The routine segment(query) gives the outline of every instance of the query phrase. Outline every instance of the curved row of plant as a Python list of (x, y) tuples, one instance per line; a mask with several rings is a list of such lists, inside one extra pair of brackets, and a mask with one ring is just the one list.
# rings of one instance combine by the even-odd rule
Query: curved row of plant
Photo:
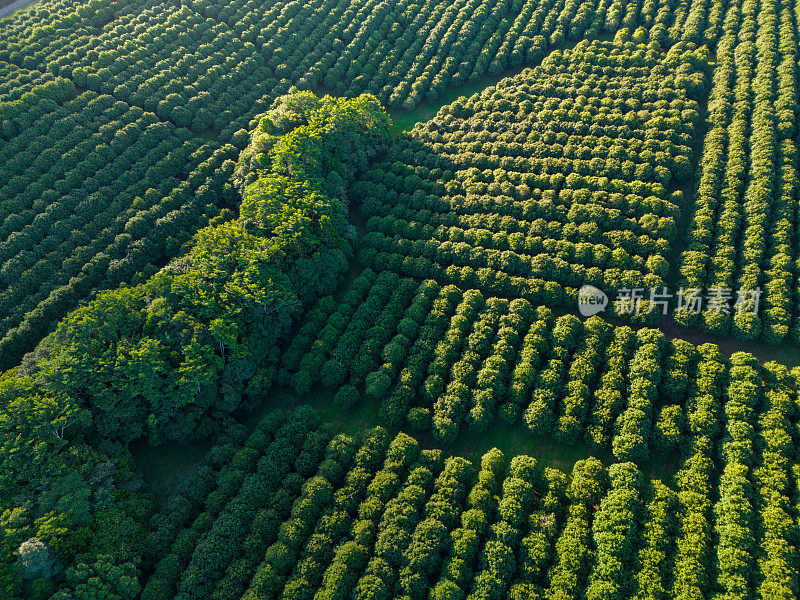
[(597, 451), (610, 451), (619, 460), (646, 461), (654, 450), (659, 454), (689, 447), (699, 431), (714, 434), (704, 422), (727, 402), (720, 392), (707, 397), (703, 412), (694, 415), (691, 394), (711, 369), (726, 373), (732, 368), (717, 346), (707, 344), (697, 347), (683, 340), (666, 338), (659, 330), (612, 325), (598, 316), (582, 321), (571, 314), (555, 318), (550, 308), (532, 306), (526, 301), (485, 297), (479, 290), (440, 285), (429, 279), (418, 283), (387, 272), (376, 275), (368, 269), (350, 284), (339, 304), (325, 296), (304, 317), (299, 330), (283, 354), (273, 380), (302, 395), (318, 384), (337, 391), (332, 401), (345, 410), (366, 398), (379, 404), (381, 417), (388, 423), (430, 432), (442, 444), (452, 444), (465, 429), (472, 436), (487, 431), (496, 417), (510, 423), (523, 422), (536, 436), (553, 436), (561, 443), (583, 442)]
[(525, 298), (535, 304), (576, 306), (578, 289), (585, 284), (595, 285), (615, 300), (620, 289), (639, 290), (640, 305), (623, 316), (652, 324), (662, 309), (649, 303), (652, 293), (663, 294), (682, 204), (681, 194), (668, 191), (671, 182), (689, 177), (694, 127), (698, 121), (697, 103), (686, 95), (703, 86), (703, 54), (679, 43), (664, 57), (653, 47), (644, 48), (618, 39), (618, 43), (580, 42), (572, 51), (553, 52), (540, 67), (505, 80), (497, 86), (442, 108), (436, 118), (416, 128), (392, 148), (385, 162), (374, 167), (355, 186), (368, 227), (359, 257), (375, 270), (386, 269), (408, 276), (425, 277), (510, 298)]
[[(96, 92), (110, 95), (201, 133), (212, 126), (228, 142), (293, 85), (306, 90), (325, 88), (348, 97), (371, 92), (388, 106), (411, 109), (422, 100), (436, 100), (445, 89), (526, 63), (533, 64), (564, 40), (577, 40), (627, 30), (638, 42), (650, 40), (665, 48), (682, 41), (715, 41), (714, 12), (705, 0), (635, 4), (618, 0), (563, 0), (540, 3), (533, 0), (463, 0), (454, 4), (438, 0), (416, 3), (406, 0), (391, 6), (372, 0), (318, 0), (302, 3), (285, 0), (242, 0), (221, 5), (199, 0), (177, 5), (167, 2), (119, 1), (111, 3), (88, 2), (77, 6), (51, 1), (3, 22), (4, 42), (0, 49), (0, 60), (13, 67), (57, 75)], [(701, 30), (709, 13), (708, 31)]]
[[(154, 521), (153, 540), (176, 539), (171, 550), (161, 541), (156, 569), (145, 585), (143, 599), (171, 598), (258, 599), (264, 598), (355, 599), (403, 597), (472, 599), (581, 597), (599, 599), (671, 597), (685, 599), (719, 593), (745, 599), (741, 591), (752, 587), (771, 597), (789, 598), (798, 592), (791, 499), (797, 490), (788, 488), (798, 453), (786, 443), (797, 419), (793, 376), (774, 363), (762, 368), (747, 354), (733, 356), (728, 376), (710, 360), (702, 368), (706, 376), (689, 390), (687, 402), (694, 437), (683, 449), (681, 468), (672, 484), (645, 477), (631, 461), (605, 466), (594, 457), (577, 461), (570, 475), (540, 466), (529, 456), (506, 457), (496, 448), (483, 455), (478, 468), (461, 458), (421, 449), (416, 441), (402, 433), (391, 439), (381, 427), (365, 432), (360, 439), (315, 432), (302, 444), (302, 429), (291, 426), (297, 441), (277, 465), (272, 457), (280, 434), (288, 428), (273, 414), (257, 430), (259, 449), (275, 436), (256, 468), (243, 460), (247, 450), (214, 450), (217, 459), (231, 457), (218, 473), (208, 501), (189, 502), (175, 503)], [(245, 514), (242, 501), (251, 478), (259, 478), (269, 456), (273, 478)], [(722, 395), (730, 397), (723, 411), (707, 400)], [(724, 432), (721, 455), (713, 451), (714, 438)], [(211, 490), (214, 476), (206, 473), (202, 489)], [(172, 588), (162, 584), (166, 573), (172, 573)], [(250, 437), (244, 448), (256, 449)], [(236, 516), (237, 527), (228, 524)]]
[[(191, 234), (236, 201), (230, 184), (225, 185), (232, 172), (237, 149), (191, 137), (187, 131), (159, 121), (155, 115), (105, 96), (87, 92), (59, 106), (51, 96), (40, 102), (50, 104), (51, 111), (40, 116), (28, 129), (5, 144), (0, 152), (5, 167), (0, 178), (0, 301), (0, 366), (7, 368), (18, 362), (24, 352), (32, 349), (50, 327), (93, 290), (114, 287), (138, 274), (143, 279), (154, 272), (156, 263), (176, 255)], [(58, 88), (52, 88), (49, 95), (58, 94)]]
[[(68, 315), (7, 380), (8, 390), (34, 390), (66, 410), (88, 415), (90, 432), (126, 442), (146, 435), (153, 442), (206, 437), (228, 419), (234, 409), (258, 401), (267, 383), (259, 369), (302, 308), (320, 294), (333, 292), (346, 268), (353, 236), (342, 199), (324, 194), (323, 188), (336, 188), (364, 166), (388, 138), (388, 117), (373, 97), (341, 100), (304, 93), (284, 99), (260, 123), (251, 151), (244, 152), (237, 173), (229, 160), (227, 171), (244, 190), (238, 217), (203, 229), (192, 238), (189, 250), (142, 284), (101, 293), (94, 301)], [(250, 379), (255, 387), (244, 389)]]

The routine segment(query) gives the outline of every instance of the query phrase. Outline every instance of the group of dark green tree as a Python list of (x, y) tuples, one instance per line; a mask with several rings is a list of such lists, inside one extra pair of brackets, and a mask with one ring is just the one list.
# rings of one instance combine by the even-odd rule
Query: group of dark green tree
[(797, 308), (797, 214), (798, 191), (796, 122), (798, 113), (797, 34), (795, 24), (800, 13), (794, 4), (782, 1), (756, 3), (746, 0), (731, 3), (726, 12), (722, 36), (717, 47), (713, 85), (709, 97), (707, 127), (698, 186), (686, 248), (680, 263), (681, 284), (689, 288), (721, 288), (759, 294), (760, 310), (756, 316), (751, 311), (690, 313), (680, 316), (681, 323), (721, 335), (731, 334), (742, 339), (761, 338), (772, 344), (786, 339), (800, 340), (800, 325)]
[(170, 440), (205, 439), (234, 427), (233, 412), (256, 405), (271, 384), (268, 361), (298, 315), (322, 293), (332, 293), (346, 271), (354, 237), (342, 190), (388, 143), (389, 119), (375, 97), (365, 96), (349, 100), (300, 93), (280, 99), (260, 121), (250, 147), (225, 168), (241, 199), (237, 216), (222, 214), (192, 237), (183, 253), (142, 283), (104, 292), (69, 315), (19, 365), (0, 376), (0, 514), (4, 520), (2, 548), (2, 593), (4, 597), (47, 598), (134, 598), (138, 594), (143, 538), (152, 504), (133, 468), (127, 442), (144, 437), (151, 445)]
[[(604, 463), (593, 457), (577, 461), (569, 475), (523, 455), (508, 457), (495, 448), (483, 455), (477, 465), (438, 450), (426, 450), (404, 432), (392, 437), (381, 426), (353, 437), (316, 424), (312, 413), (270, 413), (249, 436), (235, 428), (210, 451), (203, 464), (152, 519), (143, 566), (142, 600), (211, 598), (217, 600), (282, 598), (288, 600), (358, 599), (471, 600), (586, 598), (592, 600), (674, 598), (682, 600), (720, 595), (732, 598), (795, 598), (799, 590), (796, 563), (796, 450), (790, 445), (797, 416), (794, 376), (774, 363), (761, 368), (750, 355), (738, 354), (731, 358), (729, 375), (715, 369), (713, 359), (706, 362), (704, 378), (691, 393), (694, 436), (682, 453), (678, 473), (668, 482), (646, 476), (634, 462)], [(705, 395), (729, 395), (726, 407), (706, 414)]]
[[(21, 220), (12, 219), (0, 233), (0, 244), (8, 244), (0, 289), (6, 317), (0, 325), (0, 366), (10, 367), (69, 311), (98, 290), (141, 281), (175, 254), (190, 235), (231, 203), (226, 172), (220, 166), (237, 152), (247, 144), (254, 118), (290, 89), (328, 89), (346, 97), (369, 91), (389, 106), (411, 108), (420, 102), (436, 100), (447, 88), (526, 64), (534, 64), (563, 42), (614, 35), (663, 50), (682, 43), (715, 45), (722, 32), (723, 1), (547, 0), (466, 1), (453, 4), (439, 0), (389, 4), (375, 0), (316, 0), (312, 2), (240, 0), (224, 4), (200, 0), (179, 3), (148, 0), (86, 1), (45, 0), (0, 22), (0, 137), (14, 149), (11, 155), (26, 155), (22, 147), (56, 148), (58, 141), (83, 142), (75, 159), (54, 162), (50, 151), (43, 160), (14, 165), (15, 182), (1, 191)], [(776, 249), (769, 304), (783, 328), (787, 320), (786, 298), (793, 293), (793, 268), (786, 270), (787, 252)], [(134, 116), (109, 116), (101, 137), (98, 124), (86, 123), (84, 89), (126, 104)], [(572, 286), (542, 288), (502, 276), (498, 285), (537, 302), (566, 302)], [(129, 119), (151, 121), (159, 145), (150, 149), (130, 126)], [(782, 34), (779, 55), (763, 62), (786, 65), (794, 42)], [(628, 248), (635, 265), (616, 259), (622, 271), (644, 268)], [(470, 282), (472, 274), (448, 274), (449, 282)], [(151, 229), (166, 219), (156, 234), (142, 240), (144, 227)], [(189, 190), (176, 188), (177, 182), (200, 178)], [(673, 168), (669, 161), (648, 159), (654, 168)], [(568, 145), (559, 136), (541, 141), (548, 145)], [(785, 244), (777, 231), (770, 247), (783, 248)], [(574, 218), (607, 219), (606, 215), (581, 213)], [(58, 216), (46, 211), (62, 196)], [(552, 254), (552, 249), (535, 246), (529, 252)], [(613, 246), (634, 244), (627, 235)], [(792, 100), (789, 92), (781, 94), (783, 106)], [(675, 174), (687, 167), (681, 157)], [(176, 161), (193, 167), (175, 170)], [(562, 266), (536, 265), (535, 271)], [(783, 170), (790, 174), (790, 155)], [(56, 219), (63, 230), (52, 231)]]
[(694, 127), (699, 124), (698, 103), (690, 97), (703, 87), (706, 53), (679, 42), (664, 57), (655, 45), (644, 48), (631, 42), (581, 42), (571, 50), (551, 53), (541, 66), (442, 108), (437, 116), (394, 145), (384, 163), (375, 166), (355, 186), (367, 224), (360, 257), (370, 267), (477, 289), (492, 295), (527, 299), (532, 303), (575, 307), (579, 288), (590, 283), (615, 299), (619, 289), (638, 289), (643, 303), (623, 316), (652, 323), (662, 309), (649, 304), (649, 292), (663, 293), (684, 200), (673, 184), (690, 179)]

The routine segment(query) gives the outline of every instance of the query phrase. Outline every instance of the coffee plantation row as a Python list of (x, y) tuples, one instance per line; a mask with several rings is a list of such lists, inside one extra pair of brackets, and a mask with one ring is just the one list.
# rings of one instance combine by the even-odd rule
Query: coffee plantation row
[(417, 277), (432, 277), (438, 281), (476, 287), (490, 294), (526, 298), (532, 302), (576, 307), (579, 287), (588, 283), (613, 295), (619, 288), (663, 289), (683, 203), (680, 192), (669, 192), (671, 180), (689, 177), (692, 139), (699, 116), (696, 102), (687, 97), (687, 90), (702, 88), (704, 75), (691, 66), (703, 64), (703, 58), (677, 43), (663, 59), (656, 50), (639, 48), (630, 42), (622, 44), (581, 42), (571, 51), (551, 54), (541, 66), (508, 79), (465, 102), (458, 100), (392, 148), (386, 162), (373, 167), (356, 189), (363, 198), (362, 213), (368, 219), (361, 255), (365, 264)]
[(717, 287), (743, 290), (764, 289), (763, 317), (745, 313), (732, 315), (718, 312), (690, 313), (679, 317), (684, 324), (700, 326), (710, 332), (723, 335), (731, 332), (748, 340), (759, 336), (775, 344), (789, 335), (799, 341), (796, 275), (796, 211), (798, 190), (796, 125), (798, 96), (796, 6), (785, 2), (744, 2), (733, 2), (727, 13), (723, 33), (717, 49), (717, 65), (709, 101), (708, 125), (691, 227), (680, 267), (682, 284), (691, 288)]
[[(796, 399), (787, 386), (789, 373), (774, 364), (763, 370), (741, 353), (731, 359), (726, 410), (711, 411), (705, 431), (692, 439), (673, 485), (645, 477), (633, 462), (620, 462), (605, 468), (596, 458), (577, 461), (570, 476), (555, 469), (539, 467), (533, 457), (506, 457), (497, 448), (483, 455), (478, 468), (462, 458), (422, 449), (414, 439), (401, 432), (392, 439), (382, 427), (365, 432), (361, 440), (317, 426), (312, 414), (270, 413), (248, 437), (238, 428), (210, 452), (202, 465), (152, 520), (145, 561), (146, 580), (141, 600), (174, 598), (255, 599), (489, 598), (694, 598), (717, 593), (745, 599), (739, 590), (755, 587), (762, 598), (793, 598), (798, 588), (791, 555), (794, 476), (788, 466), (794, 451), (787, 443), (796, 417)], [(709, 475), (719, 469), (720, 495), (715, 501)], [(713, 440), (724, 434), (720, 456), (712, 451)]]
[[(796, 217), (797, 7), (783, 0), (423, 0), (236, 0), (225, 4), (208, 0), (44, 0), (0, 22), (0, 257), (0, 375), (0, 597), (15, 600), (506, 599), (786, 599), (799, 597), (800, 431), (798, 369), (665, 336), (660, 303), (644, 301), (637, 315), (576, 317), (577, 292), (585, 283), (612, 297), (621, 289), (764, 289), (760, 313), (711, 311), (674, 317), (685, 325), (772, 343), (797, 338)], [(406, 112), (511, 68), (513, 75), (467, 98), (460, 98), (408, 133), (396, 132), (382, 105)], [(271, 411), (308, 402), (321, 408)]]
[[(446, 87), (477, 78), (491, 68), (495, 72), (540, 58), (547, 48), (558, 44), (566, 33), (577, 40), (587, 26), (589, 1), (578, 18), (578, 3), (543, 4), (533, 14), (533, 1), (496, 4), (479, 0), (448, 6), (446, 2), (402, 3), (392, 9), (376, 2), (253, 2), (220, 6), (202, 2), (181, 4), (135, 1), (106, 7), (108, 21), (90, 17), (95, 4), (84, 5), (39, 29), (15, 28), (12, 20), (7, 26), (9, 36), (5, 51), (0, 53), (6, 71), (50, 72), (99, 93), (106, 93), (199, 132), (213, 126), (227, 140), (293, 84), (302, 89), (315, 89), (324, 84), (345, 96), (369, 91), (391, 105), (411, 107), (424, 97), (437, 98)], [(593, 26), (615, 34), (621, 22), (616, 17)], [(637, 18), (635, 11), (625, 21), (634, 25)], [(668, 9), (661, 18), (669, 20), (673, 13)], [(644, 13), (640, 18), (651, 21), (654, 16)], [(13, 114), (2, 118), (12, 122)]]
[(7, 69), (17, 67), (54, 73), (99, 93), (107, 93), (200, 132), (210, 126), (233, 133), (268, 106), (268, 99), (284, 93), (293, 83), (303, 90), (324, 87), (350, 97), (368, 91), (390, 106), (412, 107), (422, 99), (436, 99), (447, 87), (541, 58), (545, 52), (563, 41), (616, 33), (621, 26), (633, 31), (640, 25), (642, 34), (667, 47), (683, 39), (694, 42), (715, 37), (712, 18), (705, 33), (701, 31), (709, 7), (706, 2), (695, 2), (689, 11), (688, 2), (645, 2), (557, 0), (539, 3), (528, 0), (504, 0), (496, 4), (487, 0), (380, 3), (375, 0), (317, 0), (313, 2), (239, 1), (222, 5), (202, 0), (182, 3), (131, 0), (110, 3), (90, 2), (77, 6), (58, 2), (42, 5), (42, 27), (37, 27), (35, 11), (2, 22), (6, 48), (0, 55)]
[[(84, 118), (85, 88), (142, 113), (140, 127), (169, 128), (173, 144), (199, 138), (210, 153), (209, 132), (242, 149), (256, 117), (293, 86), (354, 95), (367, 90), (392, 107), (436, 99), (446, 88), (512, 67), (538, 62), (561, 43), (615, 34), (640, 46), (613, 54), (614, 73), (603, 57), (610, 46), (584, 45), (561, 58), (551, 57), (535, 77), (554, 84), (525, 93), (538, 116), (526, 126), (527, 142), (547, 145), (531, 149), (494, 138), (512, 133), (492, 130), (504, 108), (465, 106), (434, 121), (423, 138), (432, 144), (456, 143), (456, 148), (436, 149), (426, 163), (443, 163), (441, 170), (467, 185), (448, 191), (445, 200), (479, 194), (505, 200), (507, 190), (486, 169), (526, 174), (525, 182), (512, 174), (510, 182), (540, 210), (525, 210), (519, 221), (546, 219), (549, 231), (532, 236), (562, 241), (561, 246), (525, 244), (521, 264), (492, 270), (502, 274), (495, 286), (537, 302), (574, 305), (576, 276), (610, 291), (640, 283), (656, 291), (675, 258), (664, 247), (683, 243), (669, 225), (670, 217), (678, 224), (689, 200), (675, 186), (690, 179), (693, 140), (701, 120), (699, 106), (709, 69), (708, 52), (694, 44), (721, 45), (714, 87), (734, 85), (723, 74), (734, 67), (732, 35), (755, 28), (753, 5), (725, 7), (719, 2), (531, 2), (403, 3), (394, 7), (373, 2), (239, 2), (222, 7), (209, 3), (134, 2), (46, 3), (2, 21), (0, 112), (2, 135), (15, 155), (19, 146), (53, 148), (50, 159), (10, 166), (18, 177), (3, 199), (28, 193), (4, 210), (24, 215), (7, 223), (2, 232), (4, 275), (0, 292), (14, 312), (3, 319), (0, 365), (11, 366), (44, 335), (49, 327), (94, 290), (124, 282), (175, 255), (188, 235), (172, 236), (168, 244), (139, 254), (136, 236), (116, 243), (139, 197), (137, 211), (161, 212), (174, 188), (162, 182), (188, 178), (167, 168), (150, 172), (159, 185), (146, 182), (122, 195), (120, 209), (106, 209), (119, 223), (95, 223), (88, 231), (89, 241), (49, 238), (49, 245), (30, 247), (47, 236), (42, 228), (27, 242), (23, 230), (51, 204), (36, 205), (29, 199), (43, 195), (98, 194), (105, 207), (120, 191), (92, 182), (91, 162), (76, 170), (50, 171), (55, 138)], [(711, 249), (703, 250), (704, 215), (723, 202), (699, 196), (682, 270), (684, 287), (766, 287), (767, 325), (734, 326), (734, 333), (780, 342), (794, 324), (794, 273), (790, 215), (774, 214), (772, 233), (749, 228), (756, 241), (750, 265), (759, 265), (759, 255), (774, 264), (766, 277), (704, 276)], [(775, 4), (757, 31), (773, 47), (760, 63), (777, 100), (782, 123), (793, 123), (795, 37), (789, 7)], [(122, 134), (110, 153), (90, 125), (81, 151), (86, 160), (104, 160), (110, 177), (149, 170), (159, 154), (116, 156), (130, 138)], [(200, 201), (203, 216), (187, 219), (188, 234), (230, 203), (223, 170), (208, 186), (216, 191)], [(781, 205), (793, 203), (791, 168), (795, 142), (787, 125), (780, 125), (782, 159), (763, 158), (785, 167)], [(484, 111), (497, 115), (489, 131), (447, 131), (435, 123), (484, 118)], [(727, 333), (731, 315), (678, 315), (681, 322)], [(443, 267), (488, 268), (480, 250), (468, 261), (445, 250)], [(566, 264), (604, 271), (566, 273), (542, 286), (541, 270), (562, 272)], [(603, 232), (555, 231), (555, 222), (589, 226), (600, 220)], [(642, 90), (659, 85), (664, 68), (674, 70), (657, 99), (645, 101)], [(105, 138), (128, 126), (127, 119), (109, 115)], [(552, 214), (550, 192), (574, 212)], [(713, 252), (729, 254), (737, 225)], [(474, 285), (469, 274), (450, 272), (446, 281)], [(616, 111), (636, 111), (637, 121), (619, 123)], [(705, 149), (718, 161), (724, 152), (715, 152), (711, 127)], [(453, 153), (467, 151), (474, 159), (450, 165)], [(86, 217), (66, 207), (64, 216), (82, 224)], [(601, 167), (603, 149), (621, 162)], [(662, 188), (614, 185), (661, 181)], [(576, 67), (599, 78), (569, 78)], [(646, 202), (620, 200), (615, 194), (642, 196)], [(33, 279), (13, 283), (21, 272), (31, 269)], [(781, 64), (781, 84), (770, 74)], [(523, 100), (507, 88), (506, 101)], [(527, 275), (528, 256), (539, 257)], [(666, 140), (652, 128), (679, 137)], [(490, 150), (487, 143), (512, 145)], [(731, 186), (743, 178), (731, 172)], [(47, 26), (34, 27), (38, 15)], [(484, 172), (476, 181), (472, 167)], [(717, 129), (728, 127), (723, 115)], [(17, 232), (23, 240), (7, 240)]]
[(462, 291), (452, 284), (443, 288), (430, 279), (420, 283), (385, 272), (377, 275), (369, 269), (350, 284), (339, 305), (328, 295), (307, 313), (298, 333), (271, 372), (268, 384), (289, 385), (296, 394), (305, 395), (317, 384), (337, 390), (333, 400), (343, 411), (365, 399), (378, 404), (383, 422), (417, 431), (430, 431), (439, 443), (451, 445), (463, 430), (470, 436), (485, 433), (496, 417), (510, 423), (524, 422), (534, 436), (552, 436), (568, 446), (583, 441), (596, 452), (611, 451), (616, 460), (642, 462), (655, 453), (685, 449), (696, 436), (713, 436), (722, 407), (729, 363), (715, 344), (696, 346), (683, 340), (666, 338), (660, 330), (611, 325), (596, 315), (583, 322), (573, 315), (554, 316), (548, 307), (533, 308), (527, 301), (486, 298), (477, 290)]

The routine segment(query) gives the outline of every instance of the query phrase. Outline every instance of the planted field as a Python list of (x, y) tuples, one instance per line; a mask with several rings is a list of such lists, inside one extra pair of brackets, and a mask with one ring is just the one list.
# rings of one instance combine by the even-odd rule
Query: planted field
[(22, 99), (3, 105), (31, 122), (0, 149), (4, 169), (0, 179), (0, 307), (0, 355), (5, 366), (9, 366), (36, 343), (54, 321), (62, 317), (93, 289), (113, 287), (149, 269), (150, 265), (177, 254), (182, 243), (233, 199), (225, 189), (224, 161), (237, 157), (233, 147), (195, 138), (170, 123), (161, 122), (156, 115), (107, 96), (88, 92), (76, 95), (75, 87), (64, 79), (54, 79), (25, 93), (39, 101), (32, 113), (16, 107)]
[[(42, 2), (2, 21), (3, 41), (0, 51), (2, 137), (14, 147), (35, 147), (29, 138), (12, 141), (49, 114), (39, 129), (59, 136), (53, 118), (56, 103), (65, 116), (81, 115), (74, 101), (85, 89), (156, 116), (163, 125), (206, 143), (211, 136), (243, 148), (257, 116), (291, 88), (331, 91), (348, 97), (369, 91), (388, 106), (411, 109), (421, 102), (436, 101), (446, 90), (510, 68), (539, 63), (554, 47), (578, 47), (548, 61), (533, 77), (539, 82), (529, 91), (498, 88), (494, 94), (513, 104), (526, 95), (531, 108), (510, 133), (500, 123), (515, 124), (516, 116), (493, 117), (490, 130), (469, 131), (484, 112), (507, 113), (507, 108), (494, 108), (495, 99), (478, 100), (432, 121), (412, 139), (430, 145), (448, 140), (449, 151), (431, 151), (460, 185), (439, 197), (487, 195), (503, 201), (507, 194), (486, 170), (511, 172), (511, 185), (529, 187), (534, 204), (555, 200), (568, 214), (512, 213), (523, 229), (543, 218), (547, 229), (532, 236), (571, 244), (571, 249), (535, 245), (522, 249), (523, 263), (506, 270), (488, 266), (481, 250), (472, 257), (451, 257), (452, 266), (502, 271), (500, 284), (485, 281), (484, 292), (499, 294), (492, 286), (508, 287), (533, 302), (572, 304), (577, 281), (563, 272), (543, 287), (542, 269), (563, 270), (563, 262), (577, 267), (576, 275), (608, 289), (646, 281), (645, 289), (656, 289), (669, 267), (660, 258), (669, 258), (664, 246), (679, 243), (667, 221), (678, 218), (687, 203), (668, 182), (689, 180), (691, 137), (697, 128), (707, 52), (683, 46), (702, 42), (713, 47), (719, 38), (737, 29), (736, 17), (723, 12), (722, 2), (532, 2), (403, 2), (392, 6), (367, 2), (238, 2), (221, 6), (210, 1), (176, 4), (139, 1), (83, 4)], [(120, 278), (100, 260), (82, 285), (49, 298), (76, 274), (42, 285), (3, 325), (5, 365), (10, 365), (91, 290), (131, 278), (131, 272)], [(784, 288), (794, 286), (791, 270), (775, 266), (769, 306), (780, 306), (780, 331), (792, 325)], [(636, 50), (615, 51), (607, 65), (608, 42), (585, 51), (587, 39), (617, 35), (637, 43)], [(45, 248), (42, 256), (23, 255), (8, 267), (6, 279), (40, 261), (51, 252)], [(775, 6), (775, 18), (758, 26), (777, 40), (778, 12), (784, 23), (791, 15)], [(18, 187), (45, 174), (48, 164), (29, 164)], [(80, 261), (84, 264), (110, 246), (120, 228), (100, 227), (91, 242), (107, 228), (113, 237)], [(176, 252), (172, 250), (134, 259), (139, 270)], [(562, 231), (566, 224), (586, 225), (598, 220), (601, 233)], [(162, 198), (145, 198), (146, 210), (170, 193), (155, 185), (130, 192), (139, 196), (152, 187)], [(151, 165), (131, 156), (117, 170), (136, 172)], [(608, 190), (599, 190), (597, 182), (583, 186), (570, 174), (585, 178), (609, 177)], [(478, 161), (450, 164), (446, 157), (466, 151)], [(529, 286), (513, 278), (526, 277), (528, 257), (548, 256), (532, 265)], [(793, 36), (782, 28), (782, 56), (794, 46)], [(573, 247), (578, 243), (600, 244), (616, 254)], [(615, 153), (608, 169), (598, 167), (603, 149)], [(599, 136), (579, 129), (589, 116), (588, 125), (603, 127)], [(664, 190), (634, 187), (635, 182), (662, 183)], [(619, 113), (638, 113), (635, 121), (617, 123)], [(188, 176), (164, 171), (158, 183)], [(469, 226), (497, 232), (497, 227), (481, 221)], [(641, 97), (646, 89), (659, 90), (658, 100)], [(548, 148), (520, 149), (515, 145), (537, 142)], [(531, 164), (509, 167), (510, 159), (524, 158)], [(599, 203), (601, 211), (568, 207)], [(38, 212), (10, 225), (23, 228)], [(526, 142), (501, 140), (502, 135), (520, 138), (524, 130)], [(615, 194), (640, 196), (632, 204)], [(449, 274), (443, 279), (458, 283), (463, 275)], [(793, 92), (783, 84), (784, 105)], [(664, 69), (673, 70), (659, 89)], [(594, 73), (584, 81), (572, 75)], [(785, 265), (782, 251), (775, 264)], [(608, 240), (608, 230), (621, 230)], [(419, 176), (436, 181), (438, 174)], [(605, 191), (612, 199), (595, 197)]]
[(609, 452), (620, 461), (646, 462), (651, 455), (685, 449), (697, 435), (714, 435), (726, 396), (723, 391), (730, 367), (728, 361), (712, 343), (696, 347), (685, 341), (666, 338), (658, 329), (613, 327), (596, 315), (583, 322), (572, 314), (556, 317), (548, 307), (533, 308), (527, 301), (486, 297), (475, 289), (464, 292), (452, 285), (441, 287), (430, 279), (419, 283), (384, 272), (380, 277), (368, 270), (352, 282), (338, 306), (330, 297), (322, 298), (307, 316), (282, 359), (276, 380), (303, 395), (317, 383), (337, 391), (331, 401), (344, 411), (366, 398), (378, 403), (381, 419), (388, 424), (431, 433), (438, 443), (452, 445), (462, 433), (471, 437), (485, 433), (497, 417), (510, 424), (523, 422), (530, 431), (532, 443), (536, 436), (552, 436), (561, 444), (583, 443), (599, 453)]
[(721, 288), (734, 297), (740, 292), (759, 290), (760, 310), (755, 316), (749, 311), (737, 315), (710, 310), (682, 315), (682, 322), (724, 335), (730, 332), (744, 339), (762, 338), (775, 344), (789, 335), (797, 342), (796, 242), (798, 182), (796, 129), (798, 89), (796, 67), (797, 40), (794, 7), (782, 2), (734, 3), (728, 10), (717, 52), (717, 64), (709, 100), (709, 126), (704, 145), (704, 153), (690, 231), (680, 267), (682, 284), (690, 288)]
[[(56, 3), (55, 20), (47, 8), (41, 16), (52, 21), (47, 28), (26, 29), (23, 24), (35, 20), (26, 14), (3, 24), (10, 35), (0, 54), (0, 60), (19, 67), (53, 73), (98, 93), (106, 93), (199, 132), (212, 127), (228, 140), (294, 84), (301, 89), (327, 88), (347, 97), (370, 91), (388, 106), (411, 108), (422, 99), (436, 99), (447, 87), (541, 58), (546, 50), (566, 38), (577, 40), (587, 28), (592, 36), (602, 32), (615, 33), (620, 25), (619, 18), (600, 19), (591, 15), (593, 3), (520, 1), (494, 3), (483, 0), (452, 3), (437, 1), (414, 3), (408, 0), (392, 5), (357, 0), (298, 2), (236, 2), (224, 5), (203, 1), (181, 4), (137, 0), (130, 3), (89, 3), (75, 7)], [(626, 25), (635, 24), (636, 12), (626, 16)]]
[(697, 102), (687, 95), (703, 87), (702, 57), (677, 46), (666, 55), (630, 44), (621, 49), (612, 43), (583, 42), (570, 51), (552, 53), (541, 66), (508, 79), (481, 93), (442, 108), (434, 119), (417, 128), (395, 145), (384, 163), (376, 166), (355, 187), (363, 198), (361, 214), (368, 219), (361, 257), (365, 264), (417, 277), (427, 277), (511, 298), (527, 298), (530, 302), (575, 307), (580, 286), (590, 283), (615, 298), (617, 289), (641, 288), (662, 293), (684, 201), (670, 183), (690, 177), (692, 136), (699, 119)]
[(800, 499), (799, 377), (785, 344), (798, 342), (797, 73), (799, 7), (782, 0), (310, 0), (110, 0), (43, 0), (0, 21), (0, 438), (0, 597), (12, 600), (627, 600), (789, 600), (800, 596), (798, 530)]
[[(210, 451), (203, 465), (152, 520), (146, 564), (152, 566), (140, 598), (246, 598), (531, 598), (581, 594), (588, 598), (648, 598), (655, 593), (683, 599), (761, 580), (761, 588), (785, 595), (793, 592), (786, 526), (793, 508), (778, 498), (787, 491), (779, 440), (788, 433), (792, 399), (785, 370), (762, 370), (741, 354), (730, 363), (729, 404), (724, 412), (697, 401), (702, 394), (720, 394), (719, 382), (701, 384), (692, 403), (693, 437), (674, 483), (645, 478), (632, 461), (605, 466), (595, 458), (577, 461), (570, 474), (540, 466), (527, 455), (508, 457), (495, 448), (475, 463), (434, 450), (425, 450), (405, 433), (392, 437), (379, 427), (356, 438), (321, 428), (310, 413), (270, 413), (247, 438), (238, 430)], [(718, 502), (712, 499), (710, 476), (719, 469), (722, 492)], [(750, 522), (763, 522), (744, 540), (734, 532)], [(722, 458), (710, 453), (710, 444), (724, 434)], [(752, 426), (750, 435), (733, 435), (745, 423)], [(719, 536), (720, 546), (713, 546), (710, 536)], [(762, 417), (752, 409), (763, 403)]]

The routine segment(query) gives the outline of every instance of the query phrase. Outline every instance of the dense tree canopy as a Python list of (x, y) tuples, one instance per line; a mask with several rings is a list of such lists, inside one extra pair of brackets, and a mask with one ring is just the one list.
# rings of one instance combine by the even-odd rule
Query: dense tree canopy
[[(92, 419), (88, 430), (102, 437), (127, 441), (148, 435), (151, 442), (206, 437), (242, 404), (245, 383), (252, 378), (304, 305), (332, 290), (345, 267), (351, 241), (342, 200), (324, 194), (321, 173), (338, 167), (344, 176), (352, 176), (388, 135), (388, 118), (375, 100), (367, 97), (346, 101), (305, 95), (302, 111), (290, 119), (281, 101), (259, 126), (259, 134), (285, 121), (287, 132), (277, 136), (253, 182), (245, 187), (238, 218), (203, 229), (192, 239), (191, 249), (142, 284), (102, 293), (93, 302), (69, 315), (23, 364), (8, 385), (32, 390), (76, 411), (89, 410)], [(311, 140), (315, 149), (311, 153), (298, 149)]]

